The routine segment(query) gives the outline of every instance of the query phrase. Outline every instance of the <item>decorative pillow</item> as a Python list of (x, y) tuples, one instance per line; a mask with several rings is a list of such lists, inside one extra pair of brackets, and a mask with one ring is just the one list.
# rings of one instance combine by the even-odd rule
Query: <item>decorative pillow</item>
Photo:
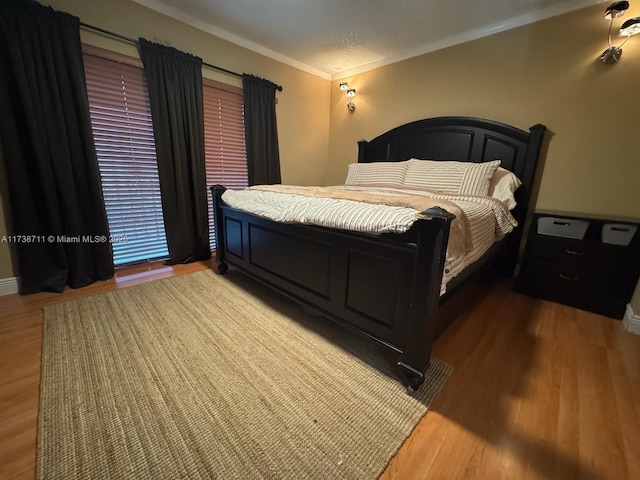
[(348, 173), (345, 182), (346, 185), (366, 184), (384, 184), (403, 185), (407, 168), (407, 161), (399, 162), (384, 162), (362, 163), (353, 163), (348, 166)]
[(501, 160), (480, 163), (453, 161), (441, 161), (410, 159), (408, 163), (404, 186), (419, 187), (444, 193), (487, 196), (490, 181), (499, 165)]
[(489, 186), (488, 195), (504, 202), (510, 210), (513, 210), (517, 204), (513, 193), (520, 187), (522, 183), (518, 177), (513, 173), (499, 166), (492, 178)]

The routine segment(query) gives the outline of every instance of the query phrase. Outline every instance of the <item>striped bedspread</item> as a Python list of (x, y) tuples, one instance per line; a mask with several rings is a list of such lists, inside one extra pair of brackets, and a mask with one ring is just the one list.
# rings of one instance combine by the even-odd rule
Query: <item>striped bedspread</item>
[(223, 201), (231, 207), (279, 222), (309, 224), (333, 228), (374, 234), (406, 232), (421, 215), (421, 211), (431, 206), (438, 205), (457, 216), (452, 223), (443, 278), (442, 294), (446, 291), (446, 283), (481, 256), (494, 242), (513, 230), (517, 223), (503, 203), (490, 197), (440, 194), (413, 188), (365, 185), (349, 185), (329, 187), (304, 187), (280, 185), (250, 187), (243, 190), (226, 190), (222, 196)]

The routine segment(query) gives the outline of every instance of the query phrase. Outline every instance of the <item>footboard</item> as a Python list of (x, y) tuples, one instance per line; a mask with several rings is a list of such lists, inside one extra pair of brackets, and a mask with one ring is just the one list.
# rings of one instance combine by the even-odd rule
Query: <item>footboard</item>
[(440, 288), (450, 224), (454, 216), (441, 209), (431, 209), (423, 213), (430, 218), (418, 220), (405, 235), (369, 235), (311, 226), (278, 223), (227, 207), (221, 197), (226, 188), (217, 185), (212, 188), (216, 237), (216, 260), (219, 273), (223, 274), (230, 264), (335, 321), (361, 333), (400, 353), (399, 365), (409, 386), (415, 389), (424, 381), (423, 372), (428, 367), (437, 316)]

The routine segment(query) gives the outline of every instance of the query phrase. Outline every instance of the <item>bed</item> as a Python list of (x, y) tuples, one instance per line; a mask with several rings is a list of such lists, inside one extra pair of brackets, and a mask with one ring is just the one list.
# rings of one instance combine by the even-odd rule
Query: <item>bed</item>
[(216, 243), (216, 270), (223, 275), (231, 265), (324, 316), (377, 342), (396, 354), (398, 370), (409, 389), (415, 390), (424, 382), (423, 373), (429, 365), (432, 342), (452, 318), (444, 312), (463, 299), (466, 285), (479, 274), (495, 267), (508, 274), (513, 274), (545, 129), (538, 124), (525, 131), (496, 121), (467, 117), (439, 117), (420, 120), (399, 126), (371, 140), (358, 142), (358, 164), (385, 162), (376, 165), (404, 165), (425, 166), (420, 160), (443, 162), (472, 162), (479, 165), (499, 159), (501, 167), (515, 174), (523, 184), (515, 191), (516, 206), (510, 212), (518, 225), (508, 235), (492, 244), (479, 258), (442, 286), (451, 228), (456, 216), (445, 208), (435, 205), (425, 209), (406, 231), (399, 233), (370, 233), (306, 224), (284, 223), (228, 205), (223, 198), (226, 190), (223, 185), (212, 186)]

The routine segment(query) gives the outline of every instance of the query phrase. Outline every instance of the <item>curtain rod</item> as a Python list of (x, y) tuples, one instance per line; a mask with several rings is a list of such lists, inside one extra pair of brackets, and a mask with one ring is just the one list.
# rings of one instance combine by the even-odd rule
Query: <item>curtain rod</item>
[[(109, 31), (105, 29), (81, 22), (80, 21), (80, 26), (126, 41), (137, 45), (139, 44), (138, 40), (113, 32)], [(204, 62), (203, 61), (202, 65), (228, 74), (234, 76), (241, 78), (243, 77), (243, 75), (233, 71), (217, 66)], [(280, 85), (276, 85), (277, 91), (282, 91), (283, 87)]]

